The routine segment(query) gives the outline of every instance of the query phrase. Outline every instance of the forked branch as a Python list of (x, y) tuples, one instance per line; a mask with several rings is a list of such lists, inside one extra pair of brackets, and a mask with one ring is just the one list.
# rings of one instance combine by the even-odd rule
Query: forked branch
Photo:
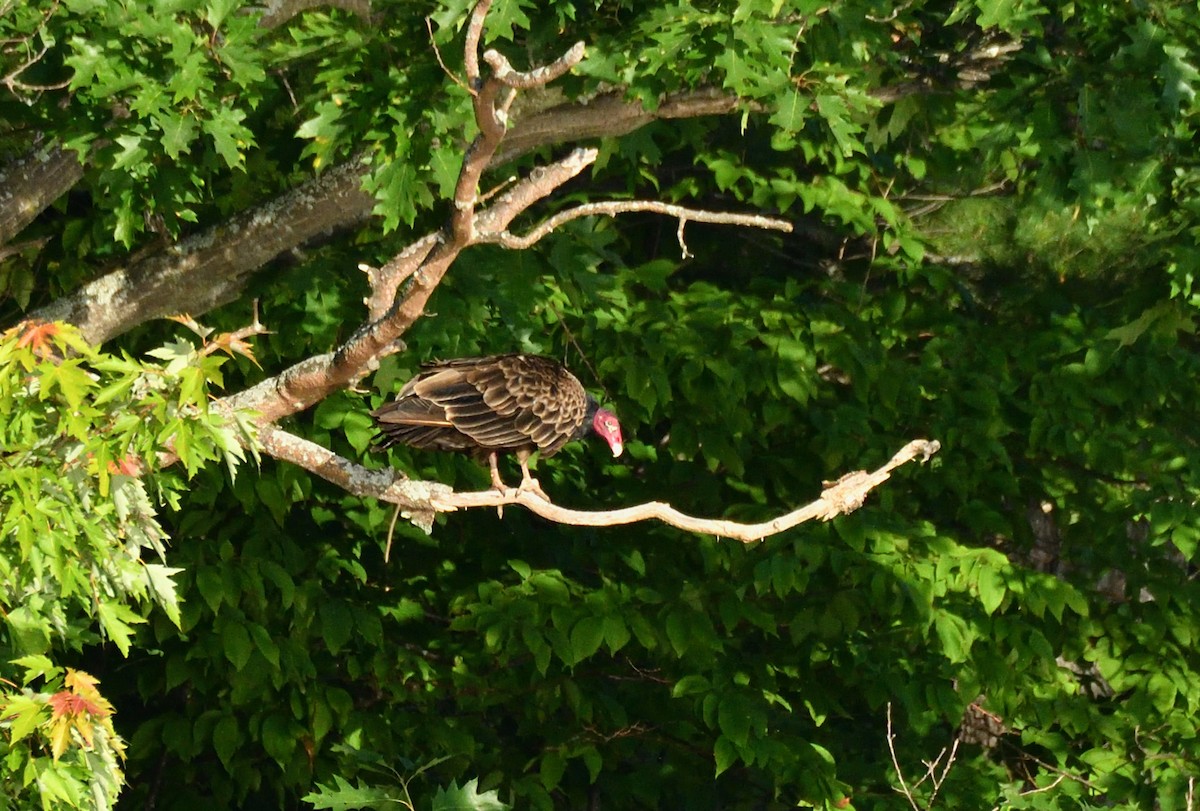
[(687, 515), (662, 502), (650, 502), (622, 509), (591, 511), (561, 507), (532, 492), (518, 489), (458, 492), (442, 484), (408, 479), (396, 471), (371, 470), (338, 456), (324, 447), (272, 427), (264, 427), (259, 434), (265, 452), (273, 457), (299, 465), (354, 494), (396, 504), (404, 516), (429, 533), (434, 514), (473, 508), (519, 505), (554, 523), (578, 526), (617, 526), (655, 519), (688, 532), (713, 535), (747, 543), (758, 541), (812, 520), (828, 520), (861, 507), (870, 491), (886, 481), (897, 467), (919, 458), (923, 463), (941, 448), (936, 440), (913, 440), (896, 453), (886, 464), (873, 472), (854, 471), (827, 485), (818, 500), (766, 522), (749, 524), (722, 519), (709, 519)]
[[(572, 179), (597, 159), (596, 149), (578, 148), (559, 160), (533, 170), (485, 207), (479, 189), (480, 180), (506, 135), (508, 106), (517, 90), (539, 87), (576, 66), (584, 54), (583, 46), (575, 44), (551, 64), (519, 72), (497, 53), (489, 51), (481, 57), (491, 73), (484, 73), (478, 53), (491, 0), (480, 0), (470, 15), (466, 33), (464, 65), (479, 133), (466, 151), (454, 191), (450, 216), (444, 228), (416, 241), (381, 268), (366, 267), (371, 290), (366, 302), (369, 320), (358, 329), (333, 353), (309, 358), (240, 393), (221, 400), (222, 407), (256, 410), (258, 423), (263, 426), (309, 407), (336, 390), (356, 383), (376, 367), (380, 358), (395, 351), (402, 336), (424, 313), (429, 298), (463, 250), (482, 242), (504, 243), (504, 235), (513, 219)], [(788, 223), (754, 215), (719, 214), (653, 202), (620, 201), (573, 208), (540, 225), (533, 243), (561, 223), (591, 213), (613, 215), (629, 211), (655, 211), (677, 217), (681, 224), (690, 220), (789, 229)]]
[(587, 216), (605, 216), (614, 217), (620, 214), (639, 212), (650, 212), (677, 218), (680, 223), (680, 239), (682, 248), (682, 227), (690, 221), (714, 224), (724, 224), (773, 230), (790, 233), (793, 227), (789, 221), (768, 216), (702, 210), (651, 200), (630, 200), (626, 201), (606, 201), (579, 205), (553, 215), (536, 226), (523, 236), (514, 235), (506, 231), (490, 237), (484, 237), (480, 241), (494, 241), (509, 249), (524, 249), (528, 248), (567, 222)]

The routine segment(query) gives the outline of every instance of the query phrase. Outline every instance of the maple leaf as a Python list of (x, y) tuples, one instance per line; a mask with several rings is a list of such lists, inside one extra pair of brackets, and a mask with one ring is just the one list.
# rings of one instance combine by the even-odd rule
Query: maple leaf
[(133, 454), (127, 454), (119, 460), (109, 460), (107, 467), (110, 474), (137, 477), (141, 475), (142, 469), (140, 458)]
[(102, 707), (106, 715), (114, 710), (111, 705), (98, 691), (99, 680), (87, 672), (67, 667), (64, 680), (65, 686), (77, 694), (94, 702)]
[(66, 689), (54, 693), (47, 701), (51, 711), (50, 735), (52, 755), (57, 760), (66, 750), (70, 742), (72, 730), (78, 732), (86, 748), (92, 748), (94, 741), (95, 722), (99, 721), (107, 731), (112, 725), (106, 720), (113, 712), (113, 707), (99, 692), (97, 688), (99, 681), (88, 673), (68, 668), (64, 681)]
[(48, 343), (59, 334), (61, 328), (58, 323), (31, 321), (24, 322), (25, 329), (18, 341), (18, 349), (32, 348), (33, 352), (40, 357), (44, 357), (54, 352)]
[(257, 366), (261, 367), (254, 355), (252, 346), (239, 331), (220, 334), (210, 342), (210, 346), (217, 348), (231, 355), (240, 354), (246, 357)]
[(207, 338), (208, 335), (212, 333), (213, 329), (199, 324), (191, 315), (182, 312), (181, 314), (167, 317), (170, 319), (183, 325), (203, 339)]
[(108, 714), (103, 707), (83, 696), (68, 690), (62, 690), (53, 694), (47, 701), (52, 711), (52, 717), (56, 719), (61, 717), (85, 714), (91, 716), (102, 717)]

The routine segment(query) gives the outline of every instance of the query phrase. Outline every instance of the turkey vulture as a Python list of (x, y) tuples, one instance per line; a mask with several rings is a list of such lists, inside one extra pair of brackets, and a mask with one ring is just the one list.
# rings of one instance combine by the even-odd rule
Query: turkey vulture
[(371, 412), (380, 432), (374, 447), (379, 451), (400, 443), (417, 448), (464, 452), (489, 461), (492, 483), (498, 491), (506, 488), (497, 470), (497, 453), (515, 451), (524, 475), (520, 488), (544, 494), (528, 470), (528, 458), (536, 449), (548, 458), (570, 441), (595, 433), (606, 439), (615, 458), (624, 448), (619, 422), (611, 411), (600, 407), (575, 376), (553, 359), (536, 355), (508, 354), (483, 357), (454, 359), (423, 364), (418, 374), (404, 385), (396, 399)]

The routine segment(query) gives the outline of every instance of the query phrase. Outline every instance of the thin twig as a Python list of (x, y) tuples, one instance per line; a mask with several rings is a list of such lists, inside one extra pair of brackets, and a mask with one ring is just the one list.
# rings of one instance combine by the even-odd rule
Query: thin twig
[[(927, 808), (932, 808), (935, 802), (941, 787), (944, 783), (952, 766), (955, 762), (957, 753), (961, 740), (961, 733), (956, 735), (952, 745), (949, 751), (949, 755), (939, 777), (935, 776), (932, 782), (933, 786), (927, 806)], [(941, 754), (939, 754), (938, 759), (929, 765), (929, 772), (931, 776), (941, 758)], [(947, 750), (943, 749), (943, 753)]]
[(687, 246), (685, 239), (685, 228), (688, 221), (687, 217), (680, 217), (678, 221), (677, 236), (677, 240), (680, 247), (683, 261), (693, 257)]
[(448, 68), (443, 59), (435, 39), (430, 15), (424, 18), (429, 36), (431, 45), (438, 63), (446, 74), (454, 83), (463, 88), (471, 95), (475, 95), (476, 91), (469, 86)]
[(612, 398), (596, 369), (587, 355), (566, 323), (562, 313), (552, 299), (547, 299), (546, 304), (554, 314), (559, 325), (563, 330), (570, 345), (575, 349), (586, 366), (591, 373), (594, 381), (604, 393), (606, 400), (611, 402)]
[(921, 811), (906, 782), (895, 751), (892, 715), (892, 705), (889, 701), (886, 706), (886, 736), (889, 753), (904, 795), (905, 795), (914, 811)]
[(567, 222), (587, 216), (615, 216), (620, 214), (638, 212), (652, 212), (685, 220), (715, 224), (726, 224), (775, 230), (790, 234), (793, 227), (787, 220), (759, 215), (709, 211), (649, 200), (632, 200), (628, 201), (611, 201), (583, 204), (558, 213), (540, 223), (522, 237), (507, 232), (481, 237), (481, 241), (495, 242), (511, 249), (524, 249), (530, 247), (548, 234)]
[[(1054, 781), (1046, 786), (1019, 792), (1019, 796), (1023, 797), (1039, 793), (1047, 792), (1052, 790), (1068, 778), (1066, 774), (1060, 774)], [(1001, 811), (1002, 806), (996, 805), (990, 811)]]
[(1001, 743), (1016, 751), (1022, 757), (1032, 761), (1043, 768), (1078, 783), (1095, 792), (1100, 793), (1099, 787), (1081, 776), (1059, 768), (1035, 756), (1004, 738), (1001, 738)]
[(384, 554), (384, 562), (388, 564), (390, 557), (390, 552), (392, 545), (396, 523), (401, 513), (401, 507), (396, 504), (388, 529), (385, 549)]
[(585, 44), (580, 40), (554, 62), (527, 72), (516, 71), (502, 54), (494, 50), (488, 50), (483, 55), (483, 59), (492, 68), (495, 79), (511, 89), (532, 89), (540, 87), (564, 75), (582, 60), (585, 52)]
[(462, 509), (520, 505), (553, 522), (577, 526), (615, 526), (655, 519), (682, 530), (750, 543), (756, 542), (811, 520), (828, 520), (861, 507), (870, 491), (888, 479), (893, 469), (917, 458), (927, 459), (941, 447), (937, 441), (915, 440), (909, 443), (880, 468), (870, 473), (859, 471), (845, 475), (825, 488), (820, 498), (810, 504), (766, 522), (755, 524), (690, 516), (658, 501), (615, 510), (586, 511), (560, 507), (530, 491), (517, 489), (457, 492), (443, 484), (408, 479), (397, 471), (371, 470), (356, 464), (315, 443), (270, 426), (262, 426), (259, 435), (263, 451), (274, 458), (289, 461), (311, 471), (351, 493), (400, 505), (403, 515), (427, 531), (431, 531), (433, 515)]

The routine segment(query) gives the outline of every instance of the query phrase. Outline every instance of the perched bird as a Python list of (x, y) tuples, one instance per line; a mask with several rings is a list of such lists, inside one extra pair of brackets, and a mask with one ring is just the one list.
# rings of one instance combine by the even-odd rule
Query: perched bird
[(506, 489), (497, 469), (497, 454), (508, 452), (516, 453), (524, 477), (519, 488), (545, 495), (528, 471), (528, 458), (537, 449), (544, 458), (553, 455), (568, 442), (595, 432), (606, 440), (615, 458), (624, 450), (621, 429), (615, 414), (599, 405), (574, 375), (553, 359), (535, 355), (509, 354), (457, 359), (424, 364), (418, 374), (404, 385), (396, 399), (371, 412), (380, 432), (374, 448), (381, 450), (400, 443), (421, 449), (465, 452), (489, 461), (492, 484), (498, 490)]

